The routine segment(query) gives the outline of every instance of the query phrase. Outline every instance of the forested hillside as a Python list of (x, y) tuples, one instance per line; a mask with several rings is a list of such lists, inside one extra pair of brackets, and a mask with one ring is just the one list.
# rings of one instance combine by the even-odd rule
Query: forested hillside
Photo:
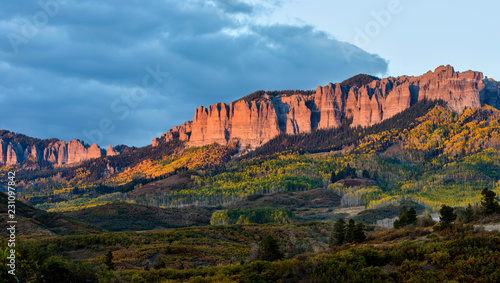
[[(231, 206), (253, 195), (287, 192), (297, 192), (320, 188), (325, 188), (339, 195), (344, 206), (364, 206), (369, 209), (379, 208), (406, 200), (418, 203), (430, 209), (435, 209), (443, 203), (456, 206), (478, 203), (480, 190), (486, 186), (498, 192), (500, 176), (499, 150), (500, 146), (500, 114), (498, 110), (488, 107), (468, 109), (459, 114), (445, 108), (444, 103), (424, 100), (405, 111), (379, 124), (366, 128), (352, 128), (346, 124), (334, 130), (319, 130), (312, 133), (292, 136), (286, 135), (279, 136), (260, 148), (241, 157), (237, 157), (239, 146), (237, 142), (222, 146), (214, 144), (197, 148), (183, 149), (181, 142), (175, 140), (153, 148), (149, 147), (134, 150), (124, 154), (88, 161), (76, 167), (56, 169), (50, 171), (20, 172), (19, 184), (23, 191), (19, 198), (42, 209), (61, 211), (73, 210), (117, 201), (169, 208), (189, 206)], [(359, 178), (372, 180), (362, 186), (350, 185), (345, 182), (333, 183), (344, 178)], [(350, 166), (352, 173), (333, 180), (332, 175), (340, 176)]]

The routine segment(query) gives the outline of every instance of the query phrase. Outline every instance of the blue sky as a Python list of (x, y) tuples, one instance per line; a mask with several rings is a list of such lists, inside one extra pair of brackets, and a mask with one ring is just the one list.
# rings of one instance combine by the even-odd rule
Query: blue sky
[[(499, 1), (462, 1), (401, 0), (393, 2), (399, 2), (402, 12), (392, 15), (389, 24), (381, 29), (377, 36), (370, 37), (370, 42), (363, 49), (371, 53), (377, 54), (389, 61), (388, 75), (393, 76), (422, 74), (433, 68), (443, 64), (451, 64), (456, 70), (463, 71), (471, 69), (481, 71), (488, 76), (500, 81), (500, 57), (496, 48), (500, 43), (498, 32), (499, 25), (498, 16), (500, 5)], [(354, 43), (357, 33), (357, 29), (364, 31), (369, 23), (375, 20), (373, 14), (379, 14), (383, 11), (387, 11), (391, 1), (365, 0), (347, 1), (301, 0), (299, 1), (288, 1), (284, 4), (283, 9), (275, 11), (283, 21), (295, 21), (309, 24), (332, 35), (339, 40)]]
[(469, 2), (465, 1), (359, 1), (281, 0), (271, 1), (249, 0), (130, 1), (109, 0), (105, 1), (41, 0), (42, 6), (34, 1), (3, 2), (0, 12), (0, 98), (3, 108), (0, 114), (0, 127), (39, 138), (81, 139), (89, 143), (98, 142), (101, 146), (123, 144), (141, 146), (151, 143), (151, 139), (172, 127), (192, 118), (196, 107), (221, 101), (229, 102), (256, 90), (295, 89), (314, 89), (329, 82), (338, 82), (358, 73), (367, 73), (379, 76), (419, 75), (442, 64), (450, 64), (460, 71), (471, 69), (482, 71), (488, 76), (499, 79), (499, 58), (496, 53), (498, 42), (495, 16), (500, 4), (484, 1)]

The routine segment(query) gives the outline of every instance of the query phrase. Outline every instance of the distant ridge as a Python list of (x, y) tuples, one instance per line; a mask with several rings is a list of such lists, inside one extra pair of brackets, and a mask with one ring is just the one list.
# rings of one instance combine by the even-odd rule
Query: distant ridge
[(111, 156), (119, 154), (118, 150), (110, 145), (107, 150), (103, 150), (96, 144), (89, 145), (80, 140), (74, 139), (68, 142), (62, 141), (55, 138), (49, 139), (41, 139), (29, 137), (25, 135), (4, 130), (0, 130), (0, 165), (16, 166), (21, 165), (26, 169), (36, 169), (50, 165), (70, 165), (79, 163), (87, 160), (104, 156)]

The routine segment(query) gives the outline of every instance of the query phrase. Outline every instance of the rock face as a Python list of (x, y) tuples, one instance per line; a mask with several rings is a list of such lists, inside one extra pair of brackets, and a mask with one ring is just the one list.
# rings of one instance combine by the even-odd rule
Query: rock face
[(59, 141), (58, 140), (47, 142), (37, 139), (33, 139), (23, 136), (23, 140), (32, 141), (30, 145), (16, 142), (16, 135), (9, 132), (4, 131), (0, 139), (0, 165), (17, 165), (24, 164), (28, 168), (32, 168), (33, 164), (39, 164), (43, 162), (48, 162), (57, 165), (67, 165), (76, 164), (87, 160), (101, 157), (105, 155), (112, 156), (120, 153), (114, 150), (110, 145), (107, 151), (101, 150), (96, 143), (87, 148), (83, 143), (78, 140), (74, 139), (69, 142)]
[(78, 163), (84, 161), (91, 159), (98, 158), (104, 155), (98, 145), (94, 143), (90, 147), (86, 148), (80, 141), (74, 139), (67, 143), (63, 141), (58, 141), (54, 143), (49, 144), (45, 149), (43, 153), (43, 160), (59, 165), (65, 165)]
[(112, 145), (110, 144), (108, 147), (107, 151), (106, 152), (106, 156), (112, 156), (119, 155), (119, 152), (113, 149)]
[(500, 93), (499, 82), (483, 78), (482, 72), (468, 71), (461, 73), (456, 71), (449, 65), (440, 67), (421, 76), (413, 77), (406, 76), (392, 77), (374, 81), (361, 87), (349, 87), (331, 83), (326, 86), (320, 87), (311, 95), (296, 94), (289, 96), (270, 96), (266, 94), (253, 101), (239, 100), (229, 104), (219, 103), (211, 105), (207, 108), (200, 106), (195, 112), (193, 120), (175, 127), (160, 137), (153, 140), (153, 146), (178, 138), (187, 142), (188, 146), (199, 146), (212, 143), (226, 144), (230, 139), (238, 139), (243, 147), (256, 148), (281, 133), (293, 134), (308, 133), (316, 129), (324, 129), (337, 127), (347, 118), (353, 118), (353, 126), (369, 126), (391, 117), (423, 99), (441, 99), (448, 102), (448, 107), (460, 113), (465, 108), (479, 106), (484, 103), (496, 108), (500, 107)]
[(152, 141), (152, 146), (156, 146), (161, 143), (170, 141), (177, 138), (183, 141), (185, 141), (189, 140), (191, 134), (192, 128), (192, 123), (193, 122), (189, 121), (184, 123), (184, 124), (180, 126), (176, 126), (172, 129), (171, 129), (166, 133), (162, 134), (160, 138), (154, 138)]

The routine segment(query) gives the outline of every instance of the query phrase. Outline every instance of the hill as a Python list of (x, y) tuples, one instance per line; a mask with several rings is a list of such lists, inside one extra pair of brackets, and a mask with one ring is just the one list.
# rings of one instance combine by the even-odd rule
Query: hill
[[(471, 226), (456, 226), (441, 232), (428, 228), (389, 230), (371, 234), (363, 243), (346, 244), (339, 247), (328, 248), (328, 239), (333, 226), (319, 221), (300, 224), (274, 225), (243, 225), (196, 227), (162, 232), (120, 233), (93, 235), (54, 237), (42, 239), (30, 246), (19, 246), (20, 256), (25, 258), (19, 277), (34, 280), (43, 276), (53, 278), (55, 269), (47, 269), (47, 265), (37, 266), (34, 262), (56, 262), (58, 276), (72, 278), (73, 282), (103, 282), (110, 279), (126, 282), (164, 282), (168, 280), (175, 282), (270, 282), (302, 280), (320, 282), (338, 281), (347, 282), (379, 281), (384, 282), (442, 282), (447, 281), (470, 282), (499, 282), (500, 242), (497, 235), (473, 230)], [(258, 260), (259, 245), (268, 234), (277, 239), (278, 249), (284, 253), (284, 259), (275, 262)], [(113, 270), (108, 270), (103, 263), (108, 250), (112, 255)], [(50, 258), (51, 254), (66, 255), (63, 259)]]
[(162, 230), (174, 228), (185, 227), (200, 225), (208, 225), (210, 218), (205, 216), (194, 213), (193, 210), (169, 209), (165, 209), (125, 203), (112, 203), (63, 213), (63, 215), (89, 223), (91, 223), (108, 231), (131, 231), (154, 230)]
[[(71, 217), (64, 216), (58, 213), (51, 213), (36, 209), (22, 203), (23, 202), (16, 201), (16, 220), (18, 221), (17, 230), (21, 232), (23, 236), (73, 235), (78, 234), (99, 233), (104, 230), (92, 224), (77, 220)], [(7, 236), (7, 207), (8, 199), (6, 194), (0, 192), (0, 219), (3, 237)]]

